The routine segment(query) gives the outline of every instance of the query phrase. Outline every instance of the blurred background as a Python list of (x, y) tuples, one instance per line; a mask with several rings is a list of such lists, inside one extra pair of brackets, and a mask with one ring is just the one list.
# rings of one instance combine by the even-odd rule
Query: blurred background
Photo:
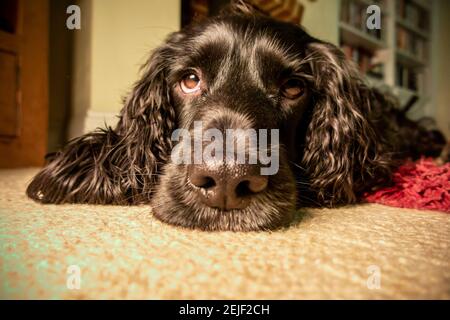
[[(113, 126), (117, 120), (116, 116), (122, 105), (121, 100), (139, 76), (139, 68), (151, 50), (160, 44), (168, 34), (191, 22), (217, 13), (229, 1), (223, 0), (0, 0), (0, 167), (22, 167), (43, 165), (45, 153), (57, 150), (69, 139), (106, 124)], [(340, 46), (348, 58), (354, 61), (370, 84), (391, 89), (404, 105), (413, 98), (415, 103), (410, 113), (412, 118), (431, 117), (445, 134), (450, 137), (449, 77), (450, 73), (450, 1), (446, 0), (253, 0), (254, 5), (275, 18), (300, 24), (314, 36)], [(377, 4), (381, 10), (381, 30), (368, 30), (366, 26), (367, 6)], [(67, 8), (75, 3), (79, 8), (80, 29), (69, 29), (65, 23), (77, 18)]]

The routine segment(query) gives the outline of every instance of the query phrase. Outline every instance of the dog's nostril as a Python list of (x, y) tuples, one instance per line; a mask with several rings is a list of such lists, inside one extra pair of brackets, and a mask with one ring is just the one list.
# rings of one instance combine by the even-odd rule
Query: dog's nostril
[(197, 187), (205, 189), (208, 189), (213, 187), (216, 186), (216, 182), (215, 181), (212, 177), (208, 176), (200, 175), (191, 175), (190, 178), (191, 183)]
[(236, 186), (235, 192), (237, 197), (242, 197), (250, 195), (252, 192), (249, 187), (250, 181), (246, 180), (241, 182)]
[(199, 187), (206, 189), (208, 189), (214, 187), (216, 184), (215, 180), (211, 177), (205, 177), (203, 182)]
[(235, 188), (235, 192), (237, 197), (243, 197), (261, 192), (267, 188), (268, 182), (268, 178), (265, 176), (251, 176), (250, 178), (239, 182)]

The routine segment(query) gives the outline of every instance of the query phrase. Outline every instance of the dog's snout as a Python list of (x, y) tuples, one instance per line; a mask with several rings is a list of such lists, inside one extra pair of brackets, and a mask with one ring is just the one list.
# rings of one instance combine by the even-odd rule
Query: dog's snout
[(188, 177), (191, 183), (197, 188), (199, 197), (207, 206), (224, 210), (243, 209), (249, 205), (252, 197), (266, 189), (268, 184), (268, 177), (259, 175), (259, 169), (255, 166), (243, 164), (234, 164), (232, 165), (211, 166), (199, 165), (190, 165), (188, 172)]

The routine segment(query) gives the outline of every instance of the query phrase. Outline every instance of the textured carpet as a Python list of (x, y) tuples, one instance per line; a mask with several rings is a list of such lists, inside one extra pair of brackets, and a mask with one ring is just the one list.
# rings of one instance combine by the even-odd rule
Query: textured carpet
[[(75, 205), (39, 205), (27, 199), (24, 194), (25, 186), (36, 170), (0, 170), (0, 298), (66, 298), (70, 299), (103, 298), (195, 299), (202, 298), (282, 299), (329, 298), (450, 298), (450, 215), (438, 212), (393, 208), (372, 204), (353, 206), (337, 209), (305, 209), (298, 212), (297, 221), (288, 229), (272, 232), (234, 233), (230, 232), (210, 233), (182, 229), (163, 224), (153, 218), (149, 206), (130, 207)], [(80, 271), (80, 288), (76, 290), (77, 271)]]

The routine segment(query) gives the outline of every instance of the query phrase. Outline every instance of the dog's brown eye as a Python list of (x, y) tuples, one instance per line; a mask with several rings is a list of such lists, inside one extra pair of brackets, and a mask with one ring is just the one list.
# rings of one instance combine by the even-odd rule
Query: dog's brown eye
[(297, 79), (290, 79), (283, 83), (281, 87), (281, 94), (285, 97), (289, 99), (295, 99), (299, 97), (303, 94), (304, 88), (303, 82), (301, 80)]
[(183, 77), (180, 83), (181, 88), (184, 93), (192, 93), (200, 89), (200, 79), (196, 74), (192, 73), (188, 74)]

